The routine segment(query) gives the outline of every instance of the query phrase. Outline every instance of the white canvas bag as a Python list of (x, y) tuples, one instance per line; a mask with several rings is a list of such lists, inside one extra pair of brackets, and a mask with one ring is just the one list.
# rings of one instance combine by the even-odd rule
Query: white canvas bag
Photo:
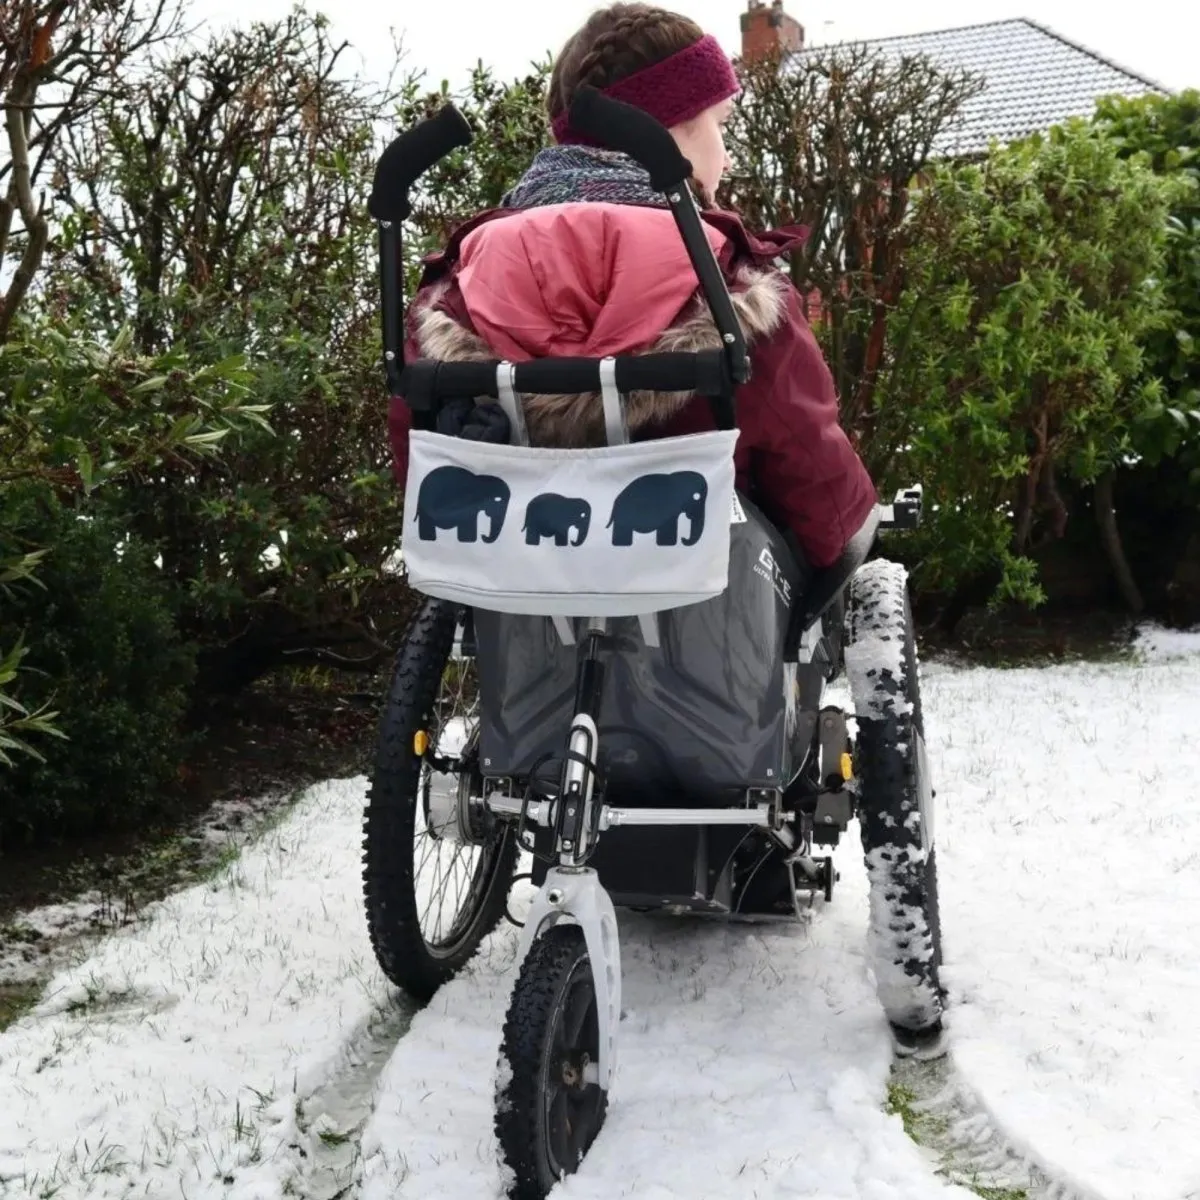
[(424, 431), (411, 432), (403, 533), (403, 554), (411, 586), (428, 595), (496, 611), (551, 616), (636, 616), (699, 602), (723, 593), (728, 581), (731, 515), (735, 513), (734, 458), (737, 429), (595, 448), (561, 449), (477, 442)]

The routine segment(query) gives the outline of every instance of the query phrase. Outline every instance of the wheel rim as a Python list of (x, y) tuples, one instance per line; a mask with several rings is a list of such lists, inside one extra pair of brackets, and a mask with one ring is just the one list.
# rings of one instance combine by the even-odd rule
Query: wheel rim
[(446, 788), (456, 797), (460, 772), (474, 769), (479, 733), (479, 696), (473, 659), (452, 656), (447, 662), (431, 715), (430, 746), (432, 755), (448, 762), (450, 772), (435, 772), (427, 760), (422, 764), (414, 825), (413, 850), (413, 878), (419, 930), (431, 956), (450, 956), (468, 935), (486, 895), (502, 849), (504, 829), (480, 846), (437, 835), (429, 821), (431, 791)]
[(586, 1081), (587, 1068), (598, 1062), (599, 1024), (595, 990), (587, 960), (577, 964), (568, 982), (548, 1036), (544, 1080), (543, 1121), (547, 1160), (552, 1177), (559, 1178), (575, 1171), (599, 1130), (602, 1114), (604, 1094), (598, 1083)]
[(923, 851), (928, 855), (934, 846), (934, 826), (933, 795), (929, 772), (924, 738), (920, 732), (914, 728), (913, 737), (916, 752), (915, 756), (918, 807)]

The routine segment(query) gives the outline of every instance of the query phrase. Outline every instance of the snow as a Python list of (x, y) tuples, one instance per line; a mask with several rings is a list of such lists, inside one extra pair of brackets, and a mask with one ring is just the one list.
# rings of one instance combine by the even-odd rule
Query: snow
[(902, 565), (881, 558), (867, 562), (856, 574), (852, 585), (853, 633), (845, 648), (845, 669), (854, 702), (854, 714), (864, 718), (886, 719), (890, 715), (906, 715), (912, 707), (903, 695), (878, 684), (881, 679), (900, 681), (904, 676), (904, 608), (907, 574)]
[(1118, 1200), (1178, 1200), (1200, 1194), (1200, 923), (1200, 811), (1195, 783), (1200, 770), (1200, 650), (1183, 657), (1177, 646), (1151, 663), (998, 672), (927, 669), (927, 692), (933, 699), (929, 736), (941, 818), (938, 854), (955, 1060), (1014, 1143), (1025, 1147), (1050, 1171), (1088, 1194)]
[(210, 884), (195, 886), (159, 903), (143, 925), (111, 934), (86, 961), (56, 976), (38, 1007), (0, 1035), (0, 1182), (33, 1195), (102, 1198), (125, 1195), (132, 1179), (139, 1195), (244, 1198), (276, 1196), (288, 1180), (300, 1180), (320, 1131), (303, 1127), (303, 1103), (336, 1073), (389, 994), (369, 950), (359, 896), (360, 827), (363, 781), (322, 784), (308, 792), (284, 824), (269, 832)]
[[(351, 1197), (465, 1200), (503, 1195), (491, 1119), (500, 1029), (515, 971), (516, 930), (503, 924), (471, 966), (411, 1020), (376, 970), (367, 942), (358, 883), (362, 779), (319, 785), (221, 877), (158, 904), (139, 926), (111, 934), (84, 962), (57, 975), (40, 1006), (0, 1036), (0, 1192), (60, 1197), (326, 1198), (342, 1188), (321, 1187), (322, 1129), (348, 1130), (348, 1094), (367, 1116)], [(1183, 1200), (1200, 1192), (1200, 812), (1194, 781), (1200, 768), (1200, 636), (1143, 630), (1132, 661), (1004, 671), (924, 666), (927, 749), (935, 786), (950, 1041), (953, 1103), (980, 1106), (956, 1123), (962, 1137), (982, 1144), (997, 1137), (1076, 1197), (1092, 1200)], [(817, 901), (804, 923), (732, 925), (621, 913), (625, 1013), (619, 1074), (607, 1122), (582, 1169), (555, 1192), (563, 1198), (802, 1197), (826, 1200), (959, 1200), (975, 1194), (945, 1180), (885, 1107), (893, 1054), (866, 961), (867, 884), (853, 826), (836, 855), (841, 878), (831, 907)], [(384, 1064), (378, 1078), (352, 1075), (365, 1056)], [(392, 1043), (369, 1043), (388, 1013)]]
[[(866, 889), (847, 887), (834, 906), (804, 925), (725, 925), (627, 914), (621, 916), (624, 1018), (620, 1032), (620, 1069), (607, 1120), (581, 1171), (562, 1188), (562, 1198), (704, 1200), (736, 1196), (820, 1197), (824, 1200), (926, 1200), (932, 1196), (965, 1199), (973, 1193), (940, 1183), (897, 1120), (882, 1111), (891, 1052), (866, 969), (862, 942), (866, 919)], [(447, 985), (415, 1019), (380, 1080), (381, 1095), (362, 1142), (366, 1164), (363, 1200), (498, 1197), (504, 1194), (491, 1122), (500, 1032), (514, 976), (515, 932), (497, 935), (470, 972)], [(848, 845), (840, 857), (844, 882), (854, 873), (854, 853)]]

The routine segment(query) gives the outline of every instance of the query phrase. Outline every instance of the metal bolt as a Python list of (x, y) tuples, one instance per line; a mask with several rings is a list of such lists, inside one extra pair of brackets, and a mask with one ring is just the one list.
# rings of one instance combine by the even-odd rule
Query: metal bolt
[(681, 193), (677, 192), (670, 194), (668, 198), (673, 203), (679, 203), (682, 198)]
[(724, 336), (725, 343), (729, 344), (733, 344), (735, 341), (735, 335), (731, 333), (726, 333)]
[(565, 898), (563, 891), (557, 888), (551, 890), (547, 895), (547, 900), (549, 904), (556, 907), (562, 904)]
[(389, 350), (385, 352), (385, 359), (389, 362), (394, 361), (395, 357), (395, 353)]

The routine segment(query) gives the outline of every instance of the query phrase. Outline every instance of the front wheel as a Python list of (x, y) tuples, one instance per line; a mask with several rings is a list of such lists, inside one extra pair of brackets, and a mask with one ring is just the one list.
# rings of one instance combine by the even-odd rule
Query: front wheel
[(905, 570), (898, 564), (875, 559), (861, 568), (851, 582), (847, 618), (845, 659), (858, 727), (856, 742), (860, 831), (869, 880), (870, 911), (869, 948), (879, 1000), (902, 1046), (935, 1036), (940, 1029), (945, 997), (940, 980), (942, 954), (931, 785), (925, 750), (917, 652)]
[(599, 1013), (591, 965), (581, 927), (559, 924), (546, 931), (533, 944), (517, 979), (503, 1031), (496, 1102), (495, 1130), (505, 1161), (515, 1177), (508, 1193), (512, 1200), (543, 1200), (555, 1184), (576, 1171), (605, 1121), (608, 1093), (596, 1082), (600, 1039)]

